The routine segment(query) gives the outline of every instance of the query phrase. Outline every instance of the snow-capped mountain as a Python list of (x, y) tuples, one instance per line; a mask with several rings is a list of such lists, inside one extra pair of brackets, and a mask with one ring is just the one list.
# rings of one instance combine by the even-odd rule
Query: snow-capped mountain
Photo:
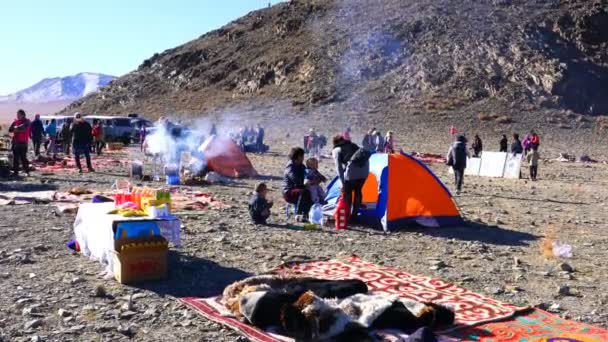
[(94, 73), (80, 73), (76, 75), (65, 77), (47, 78), (28, 88), (6, 96), (0, 96), (0, 103), (43, 103), (75, 100), (96, 91), (111, 82), (116, 77), (107, 75)]

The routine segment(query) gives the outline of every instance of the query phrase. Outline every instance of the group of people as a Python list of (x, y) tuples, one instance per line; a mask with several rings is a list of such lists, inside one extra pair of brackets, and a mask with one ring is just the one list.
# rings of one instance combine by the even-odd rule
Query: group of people
[[(313, 128), (310, 128), (308, 134), (304, 136), (303, 143), (305, 154), (315, 157), (319, 157), (321, 155), (321, 151), (327, 143), (327, 139), (322, 135), (318, 134)], [(350, 130), (346, 130), (344, 134), (350, 134)]]
[(380, 131), (375, 128), (372, 128), (364, 135), (361, 146), (365, 149), (371, 152), (388, 153), (394, 153), (394, 141), (393, 132), (389, 130), (384, 138)]
[[(284, 172), (282, 191), (283, 198), (288, 203), (295, 206), (296, 216), (306, 220), (306, 216), (314, 204), (325, 205), (325, 193), (322, 186), (328, 179), (318, 170), (319, 160), (313, 157), (306, 159), (306, 152), (304, 148), (294, 146), (289, 154), (289, 160)], [(342, 197), (350, 209), (349, 216), (351, 222), (357, 220), (357, 215), (362, 205), (362, 189), (369, 172), (369, 158), (373, 152), (358, 146), (350, 140), (350, 131), (346, 130), (341, 134), (334, 137), (333, 141), (332, 157), (334, 161), (336, 175), (342, 183)], [(267, 189), (266, 184), (262, 183), (255, 188), (256, 192), (249, 204), (249, 210), (253, 222), (257, 224), (265, 224), (273, 204), (266, 199)]]
[(30, 165), (28, 158), (29, 141), (32, 141), (33, 152), (36, 157), (40, 156), (42, 145), (46, 150), (47, 157), (51, 155), (55, 158), (57, 154), (57, 146), (60, 141), (66, 155), (70, 154), (70, 147), (72, 147), (77, 168), (82, 173), (82, 167), (80, 161), (81, 155), (85, 156), (88, 172), (94, 172), (91, 162), (90, 154), (94, 141), (96, 153), (101, 153), (103, 142), (103, 129), (100, 122), (95, 123), (95, 128), (86, 122), (80, 113), (76, 113), (72, 124), (65, 123), (59, 129), (55, 119), (51, 119), (45, 126), (38, 115), (30, 122), (24, 110), (17, 110), (16, 119), (9, 126), (9, 133), (12, 133), (11, 146), (13, 161), (13, 176), (18, 176), (20, 169), (29, 177)]
[[(267, 151), (264, 144), (265, 134), (265, 130), (259, 123), (255, 129), (253, 126), (241, 128), (238, 133), (234, 139), (238, 144), (242, 151), (246, 152), (263, 153)], [(211, 130), (211, 135), (216, 135), (217, 131), (214, 124)]]
[[(529, 166), (531, 180), (536, 182), (538, 173), (538, 166), (540, 159), (539, 147), (540, 145), (540, 137), (533, 129), (522, 141), (517, 133), (513, 134), (512, 138), (513, 140), (509, 147), (509, 142), (507, 136), (503, 135), (499, 142), (499, 148), (500, 152), (510, 153), (514, 155), (522, 154)], [(457, 194), (461, 193), (465, 169), (467, 166), (467, 159), (470, 155), (467, 148), (467, 138), (463, 135), (459, 135), (451, 146), (446, 157), (447, 165), (452, 167), (455, 177), (455, 183)], [(480, 157), (483, 147), (483, 142), (477, 133), (470, 148), (473, 152), (473, 157)]]

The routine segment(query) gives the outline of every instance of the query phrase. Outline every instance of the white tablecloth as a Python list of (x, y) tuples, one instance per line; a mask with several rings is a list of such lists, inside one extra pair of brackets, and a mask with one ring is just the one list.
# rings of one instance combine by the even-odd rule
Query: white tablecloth
[(113, 260), (112, 251), (114, 248), (114, 237), (113, 226), (115, 222), (130, 221), (156, 221), (160, 228), (161, 235), (176, 247), (181, 247), (180, 232), (181, 222), (177, 217), (155, 219), (144, 217), (132, 217), (128, 218), (117, 215), (106, 214), (114, 208), (114, 203), (109, 203), (84, 203), (80, 205), (74, 224), (74, 232), (77, 241), (83, 254), (99, 261), (106, 266), (106, 272), (111, 273)]

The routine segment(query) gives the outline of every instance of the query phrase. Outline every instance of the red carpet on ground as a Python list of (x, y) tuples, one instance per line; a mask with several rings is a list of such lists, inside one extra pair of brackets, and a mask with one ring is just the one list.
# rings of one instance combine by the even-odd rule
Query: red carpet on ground
[[(441, 280), (423, 276), (417, 276), (388, 267), (379, 266), (354, 256), (341, 260), (319, 261), (286, 264), (274, 270), (276, 274), (298, 273), (322, 279), (359, 279), (366, 282), (371, 292), (378, 293), (396, 294), (402, 297), (419, 301), (429, 301), (449, 305), (455, 309), (456, 317), (456, 325), (438, 333), (443, 341), (483, 341), (487, 342), (506, 341), (521, 342), (544, 341), (591, 342), (608, 341), (608, 331), (579, 323), (565, 320), (542, 311), (519, 307), (501, 302)], [(256, 328), (224, 315), (225, 311), (219, 301), (219, 297), (211, 298), (184, 298), (180, 299), (205, 317), (242, 333), (253, 341), (265, 342), (292, 341), (287, 338), (262, 331)], [(399, 341), (400, 335), (385, 334), (387, 341)]]

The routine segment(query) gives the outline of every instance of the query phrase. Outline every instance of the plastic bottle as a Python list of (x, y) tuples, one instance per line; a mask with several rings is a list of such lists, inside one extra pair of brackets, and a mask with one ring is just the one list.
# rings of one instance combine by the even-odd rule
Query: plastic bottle
[(309, 213), (309, 222), (313, 224), (323, 226), (324, 220), (323, 210), (321, 205), (319, 204), (314, 204), (311, 208), (310, 212)]
[(295, 216), (295, 205), (288, 203), (285, 209), (285, 214), (287, 219), (290, 219), (294, 214)]
[(571, 258), (572, 256), (572, 246), (568, 244), (564, 244), (556, 242), (553, 242), (552, 247), (553, 245), (553, 253), (555, 257), (562, 258)]

